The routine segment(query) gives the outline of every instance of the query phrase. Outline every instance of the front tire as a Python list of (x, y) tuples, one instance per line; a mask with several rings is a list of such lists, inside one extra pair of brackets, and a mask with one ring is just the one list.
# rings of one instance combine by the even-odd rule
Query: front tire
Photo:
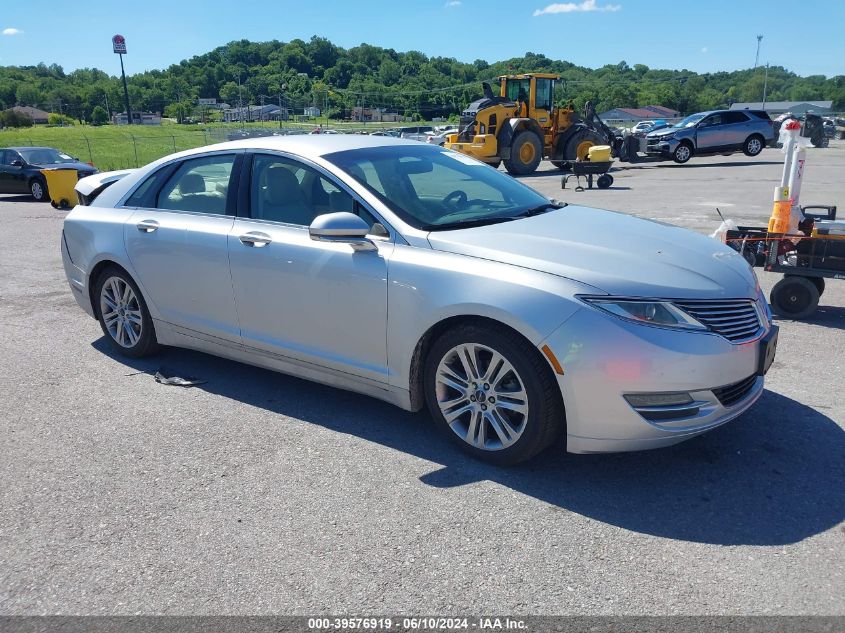
[(791, 276), (786, 276), (774, 285), (770, 294), (770, 302), (772, 311), (781, 317), (798, 320), (805, 318), (813, 314), (817, 308), (820, 294), (817, 285), (805, 277)]
[(672, 154), (673, 161), (679, 164), (683, 164), (689, 161), (693, 154), (692, 146), (685, 142), (678, 145)]
[(532, 173), (536, 170), (539, 165), (542, 158), (543, 148), (541, 139), (535, 133), (528, 130), (524, 130), (516, 134), (511, 145), (511, 151), (509, 159), (504, 160), (505, 168), (510, 174), (517, 175), (524, 175)]
[(149, 355), (159, 350), (151, 316), (138, 286), (124, 270), (111, 265), (101, 273), (98, 279), (95, 291), (95, 301), (98, 319), (106, 339), (112, 349), (122, 355), (136, 358)]
[(438, 426), (465, 451), (476, 458), (501, 466), (513, 465), (528, 460), (550, 445), (565, 426), (563, 408), (559, 389), (550, 368), (536, 349), (516, 333), (506, 328), (467, 323), (445, 333), (436, 340), (427, 356), (424, 379), (424, 386), (428, 407)]
[(765, 140), (761, 137), (757, 135), (753, 135), (744, 142), (743, 151), (747, 156), (753, 157), (760, 154), (765, 146)]
[(44, 202), (49, 196), (46, 183), (43, 179), (36, 177), (31, 180), (29, 186), (30, 192), (34, 200), (38, 202)]

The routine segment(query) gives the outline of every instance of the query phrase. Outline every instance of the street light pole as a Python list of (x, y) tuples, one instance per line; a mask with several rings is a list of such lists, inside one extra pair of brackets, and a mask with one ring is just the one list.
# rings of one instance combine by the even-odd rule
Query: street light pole
[(764, 82), (763, 94), (762, 105), (763, 109), (765, 109), (767, 93), (767, 84), (769, 65), (767, 61)]

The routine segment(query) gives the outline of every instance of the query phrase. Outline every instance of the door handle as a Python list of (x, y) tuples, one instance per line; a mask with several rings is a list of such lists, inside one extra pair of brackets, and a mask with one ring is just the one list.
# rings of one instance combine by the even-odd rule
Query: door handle
[(250, 232), (240, 236), (239, 239), (242, 243), (248, 246), (257, 248), (265, 246), (273, 241), (269, 235), (259, 232)]
[(136, 225), (137, 229), (141, 232), (150, 233), (156, 231), (159, 227), (159, 223), (154, 220), (143, 220)]

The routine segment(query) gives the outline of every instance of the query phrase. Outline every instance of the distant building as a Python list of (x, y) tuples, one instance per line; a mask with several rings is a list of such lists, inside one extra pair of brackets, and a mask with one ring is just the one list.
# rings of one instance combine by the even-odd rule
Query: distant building
[(44, 124), (48, 123), (49, 113), (40, 109), (28, 106), (13, 106), (12, 110), (20, 114), (23, 114), (29, 116), (35, 124)]
[(211, 109), (222, 110), (229, 109), (231, 106), (225, 103), (218, 103), (216, 98), (197, 98), (197, 105), (201, 108), (206, 108)]
[(614, 124), (625, 124), (634, 123), (645, 120), (666, 119), (671, 119), (678, 118), (681, 114), (677, 111), (663, 106), (645, 106), (638, 108), (615, 108), (598, 115), (605, 123)]
[(321, 116), (321, 112), (320, 108), (312, 106), (313, 107), (308, 107), (304, 109), (304, 116), (308, 117), (317, 118)]
[[(142, 112), (132, 111), (132, 121), (133, 125), (161, 125), (162, 119), (160, 113)], [(128, 118), (126, 112), (113, 114), (112, 123), (116, 125), (128, 125)]]
[(772, 101), (770, 102), (751, 102), (733, 103), (730, 107), (731, 110), (764, 110), (771, 115), (779, 115), (788, 112), (797, 115), (804, 115), (808, 110), (816, 114), (828, 114), (832, 113), (832, 101)]
[(224, 122), (248, 122), (271, 121), (288, 120), (289, 116), (289, 110), (272, 104), (268, 104), (263, 106), (246, 106), (239, 108), (228, 108), (223, 111), (223, 118)]
[(404, 120), (402, 116), (395, 112), (389, 112), (382, 108), (374, 108), (355, 106), (352, 110), (352, 120), (364, 122), (400, 122)]

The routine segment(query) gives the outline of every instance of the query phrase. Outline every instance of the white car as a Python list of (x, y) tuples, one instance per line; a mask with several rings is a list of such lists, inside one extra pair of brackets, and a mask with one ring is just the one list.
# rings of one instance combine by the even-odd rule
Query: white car
[(644, 132), (651, 128), (652, 125), (656, 122), (652, 120), (643, 120), (645, 121), (640, 121), (635, 125), (631, 129), (631, 133), (634, 134), (641, 132)]
[(448, 127), (444, 129), (437, 130), (426, 136), (426, 143), (442, 146), (445, 142), (448, 136), (449, 135), (458, 133), (458, 127)]
[(732, 420), (752, 406), (764, 391), (764, 376), (774, 357), (778, 331), (752, 270), (739, 253), (717, 241), (683, 229), (612, 212), (553, 202), (515, 179), (465, 155), (431, 145), (386, 137), (351, 135), (302, 135), (244, 139), (173, 154), (131, 173), (103, 189), (108, 174), (83, 179), (78, 186), (84, 200), (66, 216), (60, 245), (71, 292), (82, 309), (100, 323), (105, 340), (115, 352), (134, 357), (154, 353), (159, 344), (195, 349), (374, 396), (414, 412), (426, 406), (444, 432), (471, 455), (502, 465), (530, 459), (564, 434), (569, 452), (644, 450), (677, 443)]

